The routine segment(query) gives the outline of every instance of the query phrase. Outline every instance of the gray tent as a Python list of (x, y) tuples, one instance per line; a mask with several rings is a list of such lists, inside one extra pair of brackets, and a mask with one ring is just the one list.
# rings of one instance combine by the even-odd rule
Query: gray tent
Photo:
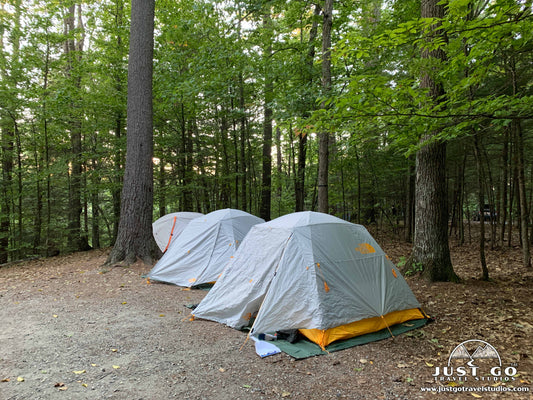
[(188, 225), (190, 221), (198, 217), (203, 216), (203, 214), (194, 212), (176, 212), (174, 213), (167, 214), (155, 221), (152, 225), (153, 235), (156, 242), (161, 251), (165, 252), (170, 245), (171, 241), (175, 240), (180, 235), (184, 228)]
[(252, 335), (275, 332), (280, 330), (299, 329), (303, 334), (323, 347), (334, 341), (377, 331), (408, 320), (425, 318), (419, 303), (400, 273), (365, 228), (326, 214), (311, 212), (298, 212), (253, 227), (215, 285), (193, 312), (194, 317), (217, 321), (238, 329), (248, 325), (255, 316), (251, 331)]
[(188, 224), (177, 238), (171, 242), (169, 248), (148, 275), (150, 279), (182, 286), (188, 287), (216, 281), (218, 277), (245, 236), (253, 225), (264, 222), (264, 220), (245, 212), (232, 209), (224, 209), (215, 211), (203, 216), (194, 219)]

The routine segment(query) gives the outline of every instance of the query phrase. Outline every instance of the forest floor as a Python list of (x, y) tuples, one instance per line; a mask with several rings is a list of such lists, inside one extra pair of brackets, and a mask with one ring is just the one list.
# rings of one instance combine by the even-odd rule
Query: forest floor
[[(493, 398), (532, 399), (533, 362), (532, 344), (533, 328), (533, 271), (522, 268), (520, 249), (487, 250), (487, 259), (492, 281), (479, 281), (480, 269), (476, 244), (457, 246), (452, 243), (451, 248), (455, 268), (463, 283), (428, 283), (418, 277), (407, 277), (408, 283), (428, 314), (435, 318), (435, 322), (396, 337), (298, 361), (283, 353), (261, 359), (243, 333), (209, 321), (189, 321), (189, 304), (198, 303), (207, 293), (201, 290), (185, 290), (171, 285), (149, 284), (142, 277), (151, 267), (139, 263), (126, 267), (103, 268), (109, 250), (100, 250), (16, 263), (0, 269), (0, 400), (109, 399), (279, 399), (452, 399)], [(489, 367), (500, 366), (495, 359), (484, 360), (487, 369), (480, 368), (475, 380), (469, 371), (466, 383), (457, 368), (449, 378), (442, 372), (454, 347), (467, 340), (480, 340), (490, 343), (499, 353), (502, 367), (489, 372)], [(410, 245), (378, 233), (376, 238), (395, 263), (409, 254)], [(421, 388), (440, 390), (468, 390), (473, 386), (495, 391), (426, 393)], [(436, 382), (433, 375), (438, 366), (441, 370)], [(502, 390), (522, 390), (509, 393)]]

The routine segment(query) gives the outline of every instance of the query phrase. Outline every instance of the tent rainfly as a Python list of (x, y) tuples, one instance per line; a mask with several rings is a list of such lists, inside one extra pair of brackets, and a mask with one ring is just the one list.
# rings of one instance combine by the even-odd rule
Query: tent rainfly
[(350, 223), (326, 214), (314, 212), (299, 212), (280, 217), (269, 222), (256, 225), (252, 228), (215, 285), (192, 313), (194, 317), (220, 322), (238, 330), (253, 323), (250, 334), (254, 336), (265, 333), (296, 329), (323, 349), (332, 342), (378, 331), (411, 320), (427, 318), (405, 280), (377, 243), (363, 226)]
[(167, 214), (155, 221), (152, 225), (153, 235), (156, 242), (161, 251), (164, 252), (169, 248), (171, 242), (177, 238), (190, 221), (196, 218), (204, 215), (205, 214), (194, 212), (177, 212), (173, 213)]
[(240, 243), (253, 225), (264, 222), (264, 220), (245, 212), (233, 209), (225, 209), (212, 212), (204, 216), (196, 218), (190, 222), (176, 239), (171, 242), (168, 249), (152, 269), (148, 275), (151, 280), (164, 282), (186, 287), (190, 287), (216, 281), (224, 268), (230, 260)]

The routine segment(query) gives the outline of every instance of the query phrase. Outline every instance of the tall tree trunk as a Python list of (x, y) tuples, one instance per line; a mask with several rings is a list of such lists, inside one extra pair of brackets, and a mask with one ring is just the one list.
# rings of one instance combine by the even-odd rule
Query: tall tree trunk
[(264, 77), (265, 81), (264, 86), (264, 110), (263, 133), (262, 158), (262, 173), (261, 198), (259, 216), (268, 222), (271, 218), (271, 191), (272, 181), (271, 177), (272, 169), (272, 157), (271, 153), (273, 126), (273, 112), (271, 103), (273, 99), (273, 77), (269, 65), (272, 58), (272, 23), (270, 13), (266, 13), (263, 18), (263, 23), (267, 39), (264, 60)]
[(0, 265), (9, 261), (9, 241), (11, 230), (11, 215), (12, 211), (11, 207), (12, 191), (13, 158), (14, 144), (14, 136), (12, 123), (10, 124), (10, 119), (2, 115), (0, 128), (1, 138), (2, 164), (0, 214)]
[[(239, 150), (240, 180), (240, 203), (242, 211), (247, 211), (248, 209), (247, 195), (248, 185), (247, 178), (248, 180), (246, 152), (247, 128), (247, 121), (245, 107), (245, 97), (244, 76), (242, 71), (240, 71), (238, 79), (239, 95), (239, 114), (240, 112), (239, 121)], [(240, 7), (237, 11), (239, 16), (237, 29), (238, 29), (239, 46), (242, 44), (241, 22), (243, 20)]]
[(409, 156), (408, 162), (407, 183), (407, 191), (405, 221), (405, 239), (408, 243), (412, 242), (414, 228), (415, 212), (415, 186), (416, 176), (415, 165), (415, 161), (413, 156)]
[(115, 120), (115, 126), (114, 131), (116, 147), (117, 150), (114, 156), (115, 182), (111, 190), (113, 210), (113, 234), (111, 239), (111, 243), (115, 243), (118, 233), (118, 227), (120, 218), (121, 202), (121, 189), (123, 182), (122, 172), (124, 164), (124, 157), (123, 152), (121, 149), (121, 142), (123, 125), (123, 114), (117, 113)]
[[(511, 127), (515, 140), (515, 144), (518, 184), (518, 192), (520, 207), (520, 231), (523, 261), (523, 266), (527, 268), (532, 268), (530, 249), (530, 243), (528, 237), (529, 215), (526, 190), (524, 156), (524, 138), (520, 120), (515, 119), (511, 123)], [(510, 69), (512, 82), (513, 94), (516, 98), (518, 94), (518, 82), (514, 56), (510, 60)]]
[(109, 265), (119, 262), (130, 264), (134, 262), (139, 258), (150, 265), (156, 253), (156, 245), (152, 235), (153, 181), (153, 130), (152, 83), (154, 40), (153, 42), (155, 0), (132, 0), (131, 13), (130, 47), (128, 73), (127, 138), (126, 162), (121, 205), (121, 212), (117, 240), (106, 262)]
[(306, 163), (307, 143), (307, 134), (304, 132), (300, 132), (298, 136), (298, 161), (297, 165), (298, 167), (295, 176), (295, 212), (304, 211), (305, 207), (305, 167)]
[[(332, 85), (331, 70), (331, 33), (333, 21), (333, 0), (324, 0), (323, 17), (322, 44), (322, 83), (323, 97), (330, 94)], [(329, 156), (330, 133), (324, 131), (319, 133), (318, 189), (318, 212), (329, 213), (328, 184)], [(322, 103), (321, 108), (326, 109), (326, 104)]]
[(528, 236), (529, 235), (528, 228), (529, 216), (526, 191), (525, 183), (524, 160), (524, 145), (523, 134), (519, 120), (513, 120), (512, 127), (516, 139), (516, 149), (518, 188), (518, 192), (520, 208), (520, 232), (523, 261), (523, 266), (530, 269), (532, 266), (531, 262), (530, 247)]
[[(113, 131), (114, 137), (114, 146), (115, 152), (113, 157), (114, 173), (113, 184), (111, 189), (113, 213), (113, 223), (111, 243), (115, 243), (117, 237), (121, 206), (121, 190), (123, 183), (123, 174), (125, 159), (122, 140), (125, 123), (125, 111), (120, 104), (114, 111), (114, 127)], [(119, 29), (124, 26), (124, 4), (123, 0), (114, 0), (115, 12), (114, 28), (117, 30), (116, 41), (117, 56), (111, 70), (113, 71), (112, 78), (116, 95), (122, 98), (124, 93), (123, 70), (122, 61), (125, 57), (124, 42)]]
[[(35, 204), (33, 220), (33, 233), (32, 248), (33, 254), (39, 254), (41, 250), (42, 230), (43, 197), (43, 193), (40, 179), (37, 179), (35, 183)], [(36, 172), (41, 176), (43, 168), (42, 156), (39, 152), (38, 135), (34, 125), (32, 125), (33, 152), (34, 166)]]
[(240, 173), (241, 177), (240, 182), (241, 186), (240, 191), (240, 203), (243, 211), (247, 211), (248, 206), (247, 203), (247, 193), (248, 187), (247, 182), (247, 178), (246, 147), (247, 129), (245, 109), (244, 86), (244, 81), (242, 73), (239, 76), (239, 96), (240, 120), (239, 155)]
[(283, 187), (283, 172), (282, 165), (283, 161), (282, 157), (281, 140), (281, 130), (279, 126), (276, 129), (275, 143), (276, 147), (276, 153), (277, 159), (276, 165), (278, 180), (276, 191), (276, 195), (278, 199), (278, 208), (277, 212), (278, 216), (281, 215), (281, 207)]
[(228, 125), (225, 110), (223, 109), (221, 113), (220, 120), (220, 141), (222, 149), (222, 153), (223, 157), (222, 162), (222, 172), (219, 176), (220, 186), (220, 197), (219, 208), (229, 208), (231, 205), (231, 190), (229, 182), (230, 178), (229, 176), (230, 172), (230, 158), (228, 150)]
[[(432, 138), (440, 132), (436, 130), (420, 139), (420, 149), (416, 154), (415, 229), (413, 251), (405, 267), (422, 266), (423, 274), (431, 281), (459, 281), (451, 262), (447, 232), (448, 222), (446, 176), (446, 143)], [(427, 67), (421, 75), (421, 88), (429, 91), (428, 101), (438, 107), (444, 92), (443, 86), (435, 78), (436, 73)], [(421, 7), (421, 18), (444, 18), (444, 7), (439, 0), (422, 0)], [(446, 57), (442, 49), (430, 50), (425, 47), (422, 51), (422, 58), (428, 60), (445, 61)], [(427, 32), (428, 40), (436, 39), (447, 40), (440, 30), (440, 24), (436, 24)]]
[[(194, 208), (192, 185), (193, 181), (192, 139), (191, 137), (192, 127), (194, 120), (194, 116), (191, 116), (183, 127), (182, 133), (183, 133), (182, 139), (183, 161), (183, 169), (184, 173), (182, 177), (183, 187), (183, 199), (182, 208), (188, 211)], [(184, 121), (185, 119), (185, 113), (184, 115)]]
[[(298, 135), (298, 155), (297, 170), (295, 174), (295, 212), (302, 211), (305, 209), (305, 172), (307, 153), (307, 143), (308, 137), (307, 132), (300, 131)], [(303, 80), (303, 88), (313, 87), (315, 79), (314, 68), (316, 48), (316, 40), (318, 33), (318, 18), (322, 9), (317, 5), (315, 5), (312, 25), (309, 34), (308, 48), (304, 65)], [(310, 111), (314, 109), (314, 101), (305, 105), (306, 109), (302, 116), (304, 119), (308, 117)], [(301, 39), (303, 39), (305, 29), (301, 29)]]
[[(78, 101), (73, 99), (71, 103), (70, 130), (71, 154), (69, 176), (69, 200), (68, 247), (69, 251), (78, 251), (85, 250), (89, 247), (86, 241), (86, 236), (82, 234), (81, 220), (82, 206), (81, 196), (82, 182), (82, 124)], [(66, 40), (64, 46), (68, 62), (67, 67), (67, 73), (71, 80), (74, 88), (78, 91), (81, 89), (81, 79), (79, 71), (75, 72), (76, 65), (80, 65), (83, 48), (83, 33), (77, 42), (74, 36), (75, 32), (83, 32), (83, 26), (81, 16), (81, 5), (71, 5), (68, 10), (68, 14), (65, 20), (65, 30)], [(76, 11), (78, 14), (77, 25), (76, 22)]]
[(489, 272), (486, 261), (485, 252), (485, 225), (484, 206), (485, 202), (484, 193), (484, 176), (483, 172), (481, 154), (479, 142), (478, 133), (474, 133), (474, 153), (476, 161), (476, 165), (478, 178), (478, 202), (480, 213), (480, 236), (479, 249), (480, 261), (482, 269), (482, 280), (489, 281)]
[(159, 165), (159, 172), (158, 176), (159, 186), (159, 195), (158, 202), (159, 212), (158, 214), (160, 218), (166, 214), (166, 173), (165, 169), (166, 163), (164, 157), (161, 157)]
[(509, 144), (510, 136), (509, 129), (506, 127), (504, 131), (504, 140), (502, 152), (502, 173), (500, 185), (500, 199), (498, 211), (498, 216), (501, 229), (499, 239), (499, 247), (503, 248), (504, 244), (507, 219), (508, 191), (509, 167), (510, 169), (509, 156)]
[[(17, 118), (10, 104), (3, 104), (0, 107), (0, 152), (2, 170), (0, 180), (0, 265), (10, 260), (9, 248), (13, 230), (12, 221), (12, 215), (14, 211), (14, 206), (12, 202), (15, 198), (19, 198), (19, 234), (17, 238), (21, 239), (20, 231), (22, 227), (22, 221), (20, 217), (21, 209), (20, 203), (23, 194), (18, 192), (18, 196), (13, 196), (13, 178), (16, 125)], [(12, 4), (15, 8), (15, 13), (13, 18), (14, 28), (8, 38), (12, 48), (5, 53), (3, 46), (4, 42), (4, 26), (0, 23), (0, 58), (7, 60), (0, 67), (0, 79), (8, 88), (7, 92), (16, 90), (17, 84), (16, 80), (19, 73), (20, 28), (21, 10), (21, 1), (17, 0)], [(11, 66), (10, 71), (3, 68), (7, 63)], [(0, 11), (4, 13), (4, 6), (2, 2)], [(13, 100), (11, 96), (7, 99), (9, 103)], [(21, 183), (19, 178), (19, 192)]]

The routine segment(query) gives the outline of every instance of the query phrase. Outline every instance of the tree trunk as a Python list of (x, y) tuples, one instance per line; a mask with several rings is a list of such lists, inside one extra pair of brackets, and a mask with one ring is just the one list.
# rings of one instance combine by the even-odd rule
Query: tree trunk
[(484, 206), (485, 202), (483, 185), (484, 177), (482, 165), (481, 154), (479, 143), (478, 134), (474, 132), (474, 153), (476, 161), (476, 165), (478, 178), (478, 202), (480, 213), (480, 236), (479, 249), (480, 261), (482, 269), (482, 280), (489, 281), (489, 271), (487, 267), (486, 259), (485, 254), (485, 229)]
[[(322, 95), (326, 96), (330, 94), (332, 85), (331, 72), (331, 34), (333, 19), (333, 0), (325, 0), (323, 11), (322, 51)], [(329, 156), (330, 133), (324, 131), (319, 133), (318, 189), (318, 212), (329, 213), (328, 184)], [(326, 109), (326, 104), (322, 103), (321, 108)]]
[(271, 183), (272, 161), (271, 149), (272, 145), (273, 121), (273, 112), (271, 103), (273, 99), (273, 78), (269, 66), (272, 57), (271, 24), (271, 18), (270, 14), (265, 14), (263, 22), (264, 27), (267, 32), (267, 40), (265, 52), (264, 67), (264, 75), (265, 79), (264, 90), (265, 90), (264, 107), (263, 137), (262, 154), (262, 174), (261, 197), (259, 216), (268, 222), (271, 217)]
[(247, 136), (246, 131), (246, 118), (245, 109), (244, 86), (244, 81), (242, 73), (239, 76), (239, 94), (240, 122), (239, 159), (241, 177), (240, 182), (241, 186), (240, 191), (240, 203), (243, 211), (247, 211), (247, 193), (248, 187), (247, 182), (246, 144), (246, 140)]
[[(2, 83), (3, 95), (8, 94), (8, 99), (2, 98), (10, 104), (0, 104), (0, 156), (1, 160), (0, 193), (0, 264), (6, 263), (12, 258), (10, 254), (10, 239), (13, 244), (14, 222), (12, 218), (15, 212), (14, 200), (18, 197), (18, 232), (17, 237), (20, 242), (22, 238), (22, 187), (20, 163), (21, 161), (20, 140), (17, 130), (17, 110), (13, 106), (17, 91), (17, 78), (20, 73), (20, 62), (19, 55), (20, 47), (21, 1), (17, 0), (11, 3), (14, 8), (15, 12), (11, 21), (6, 20), (8, 24), (13, 23), (13, 30), (7, 39), (10, 44), (8, 51), (4, 52), (4, 26), (0, 23), (0, 57), (4, 61), (0, 67), (0, 79)], [(17, 157), (19, 165), (17, 174), (18, 178), (18, 195), (15, 194), (13, 188), (15, 140), (17, 140)], [(2, 3), (0, 12), (4, 12), (4, 4)], [(20, 248), (17, 243), (16, 250)], [(6, 71), (5, 66), (9, 66)]]
[(151, 264), (155, 255), (156, 247), (152, 234), (153, 182), (153, 167), (152, 163), (153, 147), (153, 122), (152, 89), (154, 16), (155, 0), (133, 0), (131, 10), (130, 49), (128, 72), (127, 131), (127, 145), (124, 183), (121, 199), (121, 212), (117, 240), (106, 262), (109, 265), (119, 262), (130, 264), (134, 262), (139, 258), (147, 264)]
[[(432, 138), (440, 132), (435, 130), (419, 140), (421, 147), (416, 156), (415, 225), (414, 244), (411, 256), (406, 264), (406, 268), (422, 268), (424, 276), (431, 281), (459, 281), (451, 262), (447, 232), (448, 222), (446, 176), (446, 143)], [(443, 86), (434, 79), (435, 71), (431, 71), (426, 67), (421, 76), (421, 88), (429, 90), (428, 101), (437, 106), (444, 93)], [(444, 18), (444, 7), (439, 0), (423, 0), (421, 6), (421, 18)], [(422, 59), (444, 61), (446, 57), (442, 49), (430, 50), (425, 47), (422, 51)], [(446, 39), (439, 30), (439, 25), (434, 25), (428, 33), (428, 40), (435, 38)]]
[(509, 129), (506, 127), (504, 131), (504, 140), (502, 152), (502, 175), (500, 185), (500, 199), (498, 211), (498, 216), (500, 224), (501, 229), (499, 239), (499, 247), (502, 249), (504, 245), (505, 235), (507, 220), (508, 188), (509, 170), (510, 166), (509, 159), (509, 142), (510, 138)]
[[(125, 123), (125, 112), (122, 105), (118, 105), (114, 110), (114, 127), (113, 131), (114, 139), (114, 147), (115, 151), (113, 156), (114, 174), (113, 180), (111, 188), (113, 216), (112, 221), (112, 231), (111, 244), (115, 243), (117, 237), (121, 206), (121, 189), (123, 185), (124, 156), (122, 140)], [(114, 0), (115, 10), (114, 28), (117, 30), (116, 41), (117, 56), (111, 66), (112, 76), (115, 92), (119, 98), (123, 98), (124, 86), (122, 71), (122, 60), (126, 58), (123, 39), (119, 31), (124, 25), (124, 2), (121, 0)]]
[[(88, 246), (86, 239), (86, 235), (82, 234), (81, 218), (82, 210), (81, 192), (82, 188), (82, 127), (81, 116), (79, 108), (80, 106), (76, 100), (71, 100), (70, 132), (71, 154), (69, 173), (69, 198), (68, 231), (68, 247), (69, 251), (78, 251), (87, 250)], [(68, 62), (66, 71), (77, 91), (81, 90), (81, 77), (79, 72), (75, 72), (76, 65), (80, 65), (83, 48), (84, 36), (82, 35), (80, 39), (76, 41), (73, 33), (77, 31), (83, 33), (83, 26), (81, 16), (81, 5), (70, 5), (68, 15), (65, 20), (64, 32), (67, 38), (64, 44), (64, 49)], [(76, 22), (76, 11), (78, 14), (77, 25)]]
[(14, 139), (14, 135), (12, 123), (10, 123), (10, 119), (2, 115), (0, 119), (1, 121), (1, 140), (2, 164), (0, 213), (0, 265), (9, 262), (9, 240), (11, 228), (11, 211), (12, 185)]
[(516, 141), (517, 178), (518, 178), (518, 193), (520, 208), (520, 233), (522, 250), (523, 266), (529, 268), (532, 268), (530, 250), (530, 244), (528, 239), (529, 231), (528, 233), (529, 217), (525, 183), (524, 160), (524, 143), (522, 130), (519, 121), (513, 120), (512, 125)]
[(159, 212), (158, 214), (160, 218), (166, 214), (166, 174), (165, 167), (166, 163), (164, 157), (162, 156), (159, 163), (159, 172), (158, 176), (159, 184), (159, 193), (158, 204)]
[(275, 143), (276, 147), (276, 169), (278, 178), (277, 181), (276, 195), (278, 199), (278, 205), (277, 216), (281, 215), (281, 207), (283, 188), (283, 174), (282, 165), (283, 161), (282, 157), (281, 140), (281, 130), (279, 126), (276, 129)]
[(220, 186), (220, 195), (219, 208), (223, 209), (231, 207), (231, 190), (229, 182), (230, 167), (229, 165), (230, 161), (230, 157), (228, 153), (228, 126), (224, 108), (221, 113), (220, 120), (220, 141), (222, 149), (223, 158), (222, 163), (222, 172), (219, 176)]
[[(511, 127), (515, 140), (516, 162), (517, 166), (518, 188), (518, 192), (520, 207), (520, 231), (522, 251), (523, 261), (523, 265), (526, 269), (532, 267), (530, 251), (530, 243), (528, 237), (529, 215), (526, 190), (524, 156), (524, 139), (520, 120), (515, 119), (511, 123)], [(514, 57), (511, 57), (510, 64), (510, 68), (512, 83), (513, 93), (514, 97), (518, 95), (518, 87), (515, 62)]]
[(415, 165), (415, 161), (412, 156), (409, 156), (408, 162), (407, 185), (407, 193), (405, 219), (405, 239), (408, 243), (412, 243), (414, 227), (415, 213), (415, 186), (416, 176)]
[[(298, 153), (297, 170), (295, 174), (295, 211), (305, 211), (305, 172), (307, 153), (307, 143), (308, 137), (306, 131), (300, 131), (298, 135)], [(322, 9), (315, 4), (313, 22), (309, 33), (308, 50), (306, 56), (306, 61), (304, 67), (303, 87), (312, 87), (314, 83), (314, 62), (316, 50), (316, 39), (318, 32), (318, 18)], [(314, 101), (306, 105), (306, 109), (302, 116), (305, 120), (309, 115), (309, 111), (314, 109)], [(302, 28), (301, 33), (303, 39), (304, 30)]]
[[(41, 250), (42, 230), (42, 222), (43, 200), (43, 192), (41, 186), (41, 180), (37, 179), (35, 186), (35, 206), (34, 213), (33, 236), (32, 250), (34, 254), (39, 254)], [(39, 152), (37, 137), (38, 133), (32, 128), (33, 133), (34, 147), (34, 167), (36, 172), (40, 175), (42, 174), (42, 159)]]

